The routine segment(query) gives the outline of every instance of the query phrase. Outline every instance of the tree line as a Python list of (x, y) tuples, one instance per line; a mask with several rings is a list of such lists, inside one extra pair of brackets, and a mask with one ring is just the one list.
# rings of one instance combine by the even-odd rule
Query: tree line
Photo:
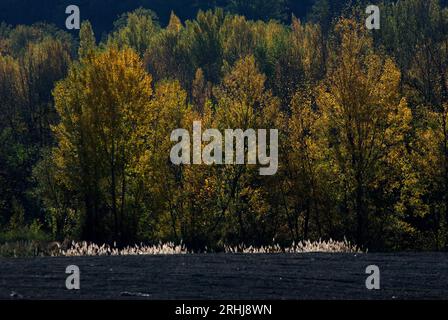
[[(219, 9), (199, 11), (195, 19), (183, 21), (172, 13), (166, 27), (161, 26), (154, 12), (141, 8), (120, 16), (109, 35), (98, 43), (88, 20), (83, 23), (78, 38), (45, 24), (13, 27), (0, 25), (0, 225), (5, 234), (15, 232), (21, 236), (43, 232), (55, 240), (65, 238), (126, 244), (135, 242), (182, 241), (191, 249), (220, 249), (227, 244), (265, 245), (274, 243), (287, 244), (309, 239), (348, 239), (370, 250), (440, 250), (448, 248), (448, 9), (437, 0), (411, 0), (381, 3), (381, 29), (369, 31), (364, 27), (364, 2), (341, 9), (336, 16), (329, 18), (329, 2), (319, 1), (306, 21), (292, 16), (290, 24), (275, 20), (254, 20)], [(169, 160), (171, 146), (170, 133), (177, 128), (192, 129), (192, 121), (201, 121), (203, 128), (279, 129), (279, 169), (275, 176), (260, 176), (257, 165), (232, 166), (173, 165)]]

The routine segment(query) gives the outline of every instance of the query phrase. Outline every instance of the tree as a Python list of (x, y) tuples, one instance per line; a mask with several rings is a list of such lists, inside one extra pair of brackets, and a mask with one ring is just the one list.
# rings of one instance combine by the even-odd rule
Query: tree
[(95, 36), (92, 29), (90, 22), (86, 21), (84, 21), (81, 26), (79, 34), (80, 41), (78, 51), (79, 60), (87, 59), (93, 56), (96, 47), (96, 43)]
[(64, 77), (71, 59), (71, 41), (62, 43), (62, 39), (67, 40), (63, 32), (58, 32), (46, 25), (37, 25), (32, 27), (18, 27), (9, 31), (4, 43), (7, 43), (5, 52), (12, 55), (0, 55), (0, 94), (1, 98), (0, 137), (3, 152), (0, 158), (1, 166), (2, 194), (0, 201), (6, 222), (15, 211), (23, 213), (26, 224), (35, 218), (43, 218), (39, 209), (39, 202), (33, 194), (34, 182), (31, 178), (32, 168), (39, 159), (41, 149), (53, 143), (50, 126), (57, 121), (51, 94), (54, 83)]
[[(381, 193), (380, 198), (388, 197), (393, 193), (395, 177), (390, 174), (397, 174), (395, 170), (399, 163), (412, 116), (405, 99), (399, 96), (400, 72), (391, 60), (375, 54), (372, 49), (372, 41), (356, 23), (350, 20), (341, 20), (336, 27), (336, 33), (340, 42), (335, 51), (335, 56), (330, 60), (325, 84), (319, 89), (318, 105), (322, 112), (321, 123), (325, 136), (325, 146), (329, 152), (328, 159), (334, 166), (340, 185), (340, 190), (346, 194), (341, 196), (347, 202), (342, 204), (348, 214), (353, 214), (356, 224), (356, 242), (362, 246), (369, 244), (369, 230), (372, 214), (379, 215), (381, 210), (377, 211), (376, 206), (382, 208), (383, 204), (374, 202), (373, 194)], [(389, 214), (394, 214), (390, 208)]]
[(199, 112), (203, 112), (205, 105), (211, 97), (212, 90), (210, 82), (205, 82), (205, 81), (202, 69), (199, 68), (196, 72), (195, 77), (192, 84), (192, 100), (193, 104)]
[(139, 8), (132, 12), (124, 14), (114, 24), (116, 30), (109, 39), (110, 42), (114, 42), (120, 47), (127, 46), (134, 49), (142, 57), (146, 53), (147, 49), (151, 46), (153, 39), (159, 31), (159, 28), (157, 16), (153, 11), (141, 8)]
[(84, 239), (95, 240), (105, 240), (108, 227), (113, 230), (114, 239), (125, 240), (127, 227), (124, 223), (130, 180), (131, 161), (138, 156), (138, 147), (129, 138), (147, 115), (148, 101), (152, 96), (151, 77), (144, 71), (142, 63), (136, 54), (130, 49), (121, 50), (111, 47), (102, 52), (96, 52), (87, 60), (81, 60), (80, 64), (72, 67), (67, 78), (58, 83), (54, 91), (56, 108), (60, 117), (60, 123), (53, 128), (59, 145), (51, 153), (56, 171), (55, 181), (73, 194), (73, 210), (82, 209), (77, 213), (82, 215), (82, 230)]
[[(232, 165), (221, 168), (215, 173), (220, 178), (213, 178), (219, 191), (216, 226), (225, 223), (223, 239), (235, 244), (239, 242), (260, 244), (269, 242), (275, 235), (274, 221), (276, 217), (271, 214), (267, 195), (270, 191), (261, 186), (269, 186), (269, 177), (260, 177), (257, 166), (251, 165)], [(225, 76), (222, 84), (215, 89), (214, 93), (217, 103), (214, 127), (222, 130), (230, 128), (251, 129), (276, 129), (282, 118), (279, 101), (272, 93), (265, 88), (266, 77), (258, 71), (254, 56), (248, 56), (238, 61), (229, 74)]]
[(415, 228), (427, 235), (428, 242), (433, 244), (437, 249), (448, 245), (448, 236), (444, 236), (448, 219), (448, 137), (447, 133), (448, 76), (448, 11), (440, 5), (440, 1), (436, 0), (427, 1), (417, 0), (398, 2), (395, 6), (389, 5), (384, 5), (386, 21), (377, 40), (385, 46), (388, 51), (395, 56), (403, 73), (403, 87), (414, 113), (416, 114), (415, 129), (413, 133), (410, 149), (408, 174), (414, 176), (413, 183), (406, 186), (404, 196), (409, 199), (408, 204), (403, 206), (403, 210), (416, 212), (419, 218)]
[(20, 81), (20, 68), (18, 62), (10, 56), (5, 57), (0, 55), (0, 146), (2, 150), (0, 158), (0, 225), (7, 223), (14, 212), (13, 202), (16, 202), (16, 208), (23, 203), (23, 191), (20, 186), (27, 173), (26, 168), (30, 159), (30, 152), (27, 152), (26, 143), (27, 141), (22, 137), (26, 135), (26, 126), (24, 120), (23, 105), (23, 101), (19, 100), (23, 97), (22, 87)]
[(220, 37), (222, 40), (223, 63), (232, 66), (239, 60), (249, 55), (254, 55), (260, 35), (255, 32), (253, 22), (248, 21), (244, 16), (239, 16), (227, 15), (220, 30)]
[(268, 46), (269, 61), (272, 61), (272, 74), (269, 80), (269, 85), (272, 89), (275, 95), (282, 99), (282, 106), (287, 106), (297, 91), (309, 86), (323, 78), (325, 62), (323, 40), (320, 28), (318, 25), (308, 23), (303, 25), (298, 19), (292, 16), (291, 30), (288, 30), (282, 26), (276, 27), (271, 24), (267, 26), (267, 33), (265, 37), (269, 39)]
[(189, 110), (187, 103), (187, 94), (181, 87), (178, 81), (165, 81), (157, 84), (154, 95), (148, 105), (146, 117), (140, 128), (131, 135), (132, 140), (136, 140), (141, 151), (140, 156), (134, 159), (135, 164), (132, 176), (134, 181), (133, 190), (136, 210), (134, 215), (139, 218), (137, 229), (139, 236), (143, 239), (155, 241), (162, 239), (168, 241), (174, 241), (178, 242), (183, 239), (180, 223), (184, 213), (184, 202), (187, 198), (184, 189), (184, 168), (171, 164), (169, 157), (172, 144), (170, 137), (173, 130), (192, 126), (185, 120)]
[(288, 120), (288, 129), (287, 133), (288, 139), (282, 152), (284, 165), (284, 179), (279, 184), (281, 191), (279, 195), (282, 207), (286, 214), (286, 219), (291, 237), (295, 242), (312, 238), (321, 238), (323, 234), (321, 214), (330, 209), (322, 207), (323, 203), (319, 188), (321, 187), (320, 176), (318, 169), (319, 163), (322, 159), (322, 153), (319, 149), (317, 124), (320, 115), (315, 108), (315, 93), (309, 88), (297, 92), (291, 100), (291, 116)]
[(219, 31), (223, 23), (225, 16), (222, 9), (217, 9), (214, 11), (209, 10), (205, 12), (199, 11), (195, 20), (186, 22), (186, 37), (185, 41), (188, 41), (191, 52), (191, 57), (194, 68), (194, 73), (198, 67), (203, 70), (205, 79), (215, 84), (217, 84), (221, 78), (222, 54), (222, 50)]
[(25, 104), (27, 109), (26, 118), (26, 122), (29, 127), (29, 132), (30, 142), (38, 143), (41, 146), (48, 146), (52, 143), (50, 126), (56, 122), (56, 114), (53, 105), (53, 101), (51, 93), (55, 83), (66, 76), (71, 59), (69, 49), (58, 40), (54, 40), (50, 38), (45, 38), (42, 42), (29, 44), (23, 56), (20, 60), (21, 68), (21, 79), (23, 87)]
[(184, 88), (189, 88), (194, 74), (194, 64), (192, 61), (190, 45), (185, 29), (180, 20), (173, 12), (170, 17), (170, 21), (166, 29), (161, 30), (155, 37), (153, 45), (147, 50), (144, 58), (146, 67), (153, 76), (156, 81), (169, 79), (174, 80), (178, 80)]

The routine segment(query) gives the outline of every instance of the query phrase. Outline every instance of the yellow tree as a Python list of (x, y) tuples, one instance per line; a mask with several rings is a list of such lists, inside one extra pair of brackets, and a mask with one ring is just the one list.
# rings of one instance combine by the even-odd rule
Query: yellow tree
[(57, 169), (57, 181), (73, 192), (74, 197), (82, 209), (84, 219), (83, 234), (85, 239), (97, 240), (110, 226), (117, 240), (126, 238), (125, 214), (130, 180), (130, 165), (139, 152), (138, 145), (130, 138), (146, 117), (148, 110), (148, 102), (152, 96), (151, 77), (144, 70), (143, 65), (137, 54), (130, 49), (121, 50), (111, 47), (101, 52), (94, 52), (91, 56), (72, 67), (67, 78), (57, 84), (54, 93), (56, 108), (61, 120), (54, 130), (58, 143), (51, 156)]
[[(223, 183), (218, 201), (219, 206), (217, 222), (226, 221), (227, 237), (235, 237), (241, 241), (271, 241), (275, 234), (273, 230), (276, 224), (272, 221), (276, 218), (271, 213), (268, 200), (269, 188), (269, 181), (275, 179), (275, 175), (271, 177), (260, 176), (258, 166), (250, 165), (226, 165), (219, 174), (218, 184)], [(244, 131), (248, 129), (267, 129), (268, 133), (272, 129), (280, 130), (279, 125), (282, 121), (282, 115), (279, 100), (270, 93), (265, 87), (266, 77), (259, 72), (253, 56), (247, 56), (237, 62), (233, 69), (224, 79), (222, 84), (216, 88), (214, 93), (217, 101), (214, 126), (222, 131), (226, 129), (240, 129)], [(249, 158), (249, 140), (245, 146), (245, 157)], [(267, 188), (260, 187), (262, 185)]]
[[(318, 164), (322, 157), (322, 153), (318, 141), (318, 135), (317, 124), (320, 114), (314, 107), (315, 99), (313, 90), (309, 89), (303, 89), (295, 94), (290, 105), (291, 111), (291, 115), (288, 121), (288, 128), (287, 132), (288, 140), (284, 145), (285, 150), (282, 150), (282, 156), (284, 159), (284, 173), (285, 178), (280, 181), (279, 185), (281, 189), (279, 196), (286, 212), (286, 219), (291, 236), (296, 241), (307, 240), (313, 235), (320, 238), (322, 235), (321, 206), (319, 192), (319, 183)], [(316, 226), (313, 231), (310, 227), (311, 225)]]
[(394, 183), (398, 179), (393, 168), (397, 168), (402, 156), (405, 136), (410, 128), (409, 124), (412, 116), (405, 99), (399, 96), (400, 72), (391, 59), (381, 57), (373, 52), (371, 40), (364, 29), (351, 20), (342, 19), (337, 25), (335, 31), (340, 43), (336, 47), (334, 56), (330, 59), (327, 76), (319, 90), (318, 105), (322, 113), (321, 124), (324, 135), (324, 148), (328, 148), (329, 166), (334, 164), (340, 187), (346, 193), (340, 197), (347, 199), (343, 205), (347, 214), (353, 213), (356, 227), (356, 239), (359, 245), (366, 245), (369, 223), (370, 213), (380, 214), (385, 213), (375, 209), (374, 195), (380, 193), (378, 201), (383, 201), (394, 192)]
[(206, 104), (211, 96), (212, 86), (210, 82), (205, 81), (203, 71), (199, 68), (196, 72), (195, 77), (192, 83), (192, 102), (194, 106), (199, 112), (203, 112)]
[(429, 249), (435, 248), (440, 249), (448, 246), (448, 202), (447, 198), (448, 180), (448, 104), (443, 103), (441, 107), (442, 110), (434, 111), (427, 110), (422, 112), (421, 127), (416, 129), (409, 161), (408, 175), (413, 178), (405, 185), (406, 187), (403, 191), (403, 203), (401, 206), (402, 210), (411, 209), (420, 217), (431, 216), (430, 233), (423, 231)]
[(185, 117), (189, 110), (187, 103), (187, 94), (181, 87), (178, 81), (164, 81), (156, 85), (155, 94), (148, 105), (147, 114), (142, 124), (132, 137), (139, 146), (141, 153), (135, 160), (133, 175), (135, 180), (140, 182), (135, 186), (136, 203), (143, 203), (138, 229), (140, 237), (145, 239), (170, 241), (174, 239), (178, 241), (182, 239), (180, 228), (180, 220), (183, 214), (184, 191), (184, 167), (176, 166), (170, 162), (170, 152), (172, 145), (170, 138), (172, 131), (179, 128), (187, 128), (192, 125), (185, 123)]

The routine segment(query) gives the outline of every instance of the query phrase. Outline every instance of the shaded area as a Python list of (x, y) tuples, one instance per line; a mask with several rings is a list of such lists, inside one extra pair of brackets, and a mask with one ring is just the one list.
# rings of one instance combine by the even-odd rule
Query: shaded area
[[(96, 33), (99, 37), (112, 29), (113, 23), (121, 14), (142, 7), (153, 10), (158, 16), (162, 25), (167, 25), (172, 10), (184, 20), (194, 18), (199, 10), (206, 10), (218, 7), (227, 8), (232, 11), (233, 3), (247, 2), (247, 0), (243, 1), (221, 0), (191, 0), (187, 1), (183, 0), (124, 0), (120, 1), (102, 0), (84, 0), (74, 2), (70, 0), (37, 0), (33, 1), (25, 0), (2, 0), (0, 4), (0, 20), (12, 25), (23, 24), (31, 24), (43, 21), (52, 23), (61, 28), (65, 28), (65, 21), (68, 15), (64, 13), (67, 6), (74, 4), (80, 8), (82, 20), (89, 20), (93, 25)], [(283, 16), (286, 21), (290, 19), (292, 13), (299, 17), (305, 17), (316, 0), (302, 0), (298, 1), (290, 0), (282, 2)], [(279, 18), (274, 15), (265, 17), (262, 4), (267, 1), (251, 1), (255, 7), (252, 13), (237, 6), (234, 8), (241, 14), (246, 14), (249, 18), (258, 19)], [(347, 0), (340, 0), (342, 4)], [(256, 11), (258, 5), (260, 12)], [(278, 2), (279, 0), (269, 1), (272, 2)]]
[[(411, 254), (351, 254), (243, 255), (221, 254), (167, 256), (88, 257), (66, 258), (0, 259), (0, 299), (11, 299), (11, 293), (15, 292), (15, 298), (36, 299), (418, 299), (448, 299), (448, 254), (438, 253)], [(381, 291), (370, 291), (365, 288), (365, 267), (372, 264), (378, 265), (381, 270)], [(72, 264), (78, 265), (81, 271), (81, 291), (69, 291), (65, 289), (65, 268)]]

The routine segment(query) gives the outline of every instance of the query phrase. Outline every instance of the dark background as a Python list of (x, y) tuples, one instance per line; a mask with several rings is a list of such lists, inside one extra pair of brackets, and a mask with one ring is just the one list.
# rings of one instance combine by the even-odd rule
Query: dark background
[[(227, 8), (230, 12), (231, 8), (232, 0), (118, 0), (8, 0), (0, 0), (0, 20), (12, 25), (23, 24), (29, 25), (34, 23), (43, 21), (54, 24), (60, 28), (64, 28), (66, 19), (65, 8), (69, 5), (76, 5), (80, 8), (82, 20), (89, 20), (92, 24), (95, 32), (99, 37), (112, 29), (113, 23), (119, 15), (125, 12), (131, 11), (139, 7), (143, 7), (152, 10), (157, 14), (162, 25), (167, 24), (171, 11), (173, 11), (183, 20), (194, 18), (198, 10), (206, 10), (211, 8), (220, 7)], [(319, 0), (290, 0), (282, 1), (276, 0), (284, 9), (284, 13), (280, 20), (289, 19), (292, 13), (298, 17), (305, 17), (312, 5)], [(262, 11), (258, 16), (256, 12), (252, 12), (252, 18), (265, 20), (271, 18), (279, 18), (274, 16), (266, 17)], [(342, 0), (340, 1), (331, 1), (341, 3), (350, 2), (350, 0)], [(240, 13), (247, 16), (247, 12)]]

